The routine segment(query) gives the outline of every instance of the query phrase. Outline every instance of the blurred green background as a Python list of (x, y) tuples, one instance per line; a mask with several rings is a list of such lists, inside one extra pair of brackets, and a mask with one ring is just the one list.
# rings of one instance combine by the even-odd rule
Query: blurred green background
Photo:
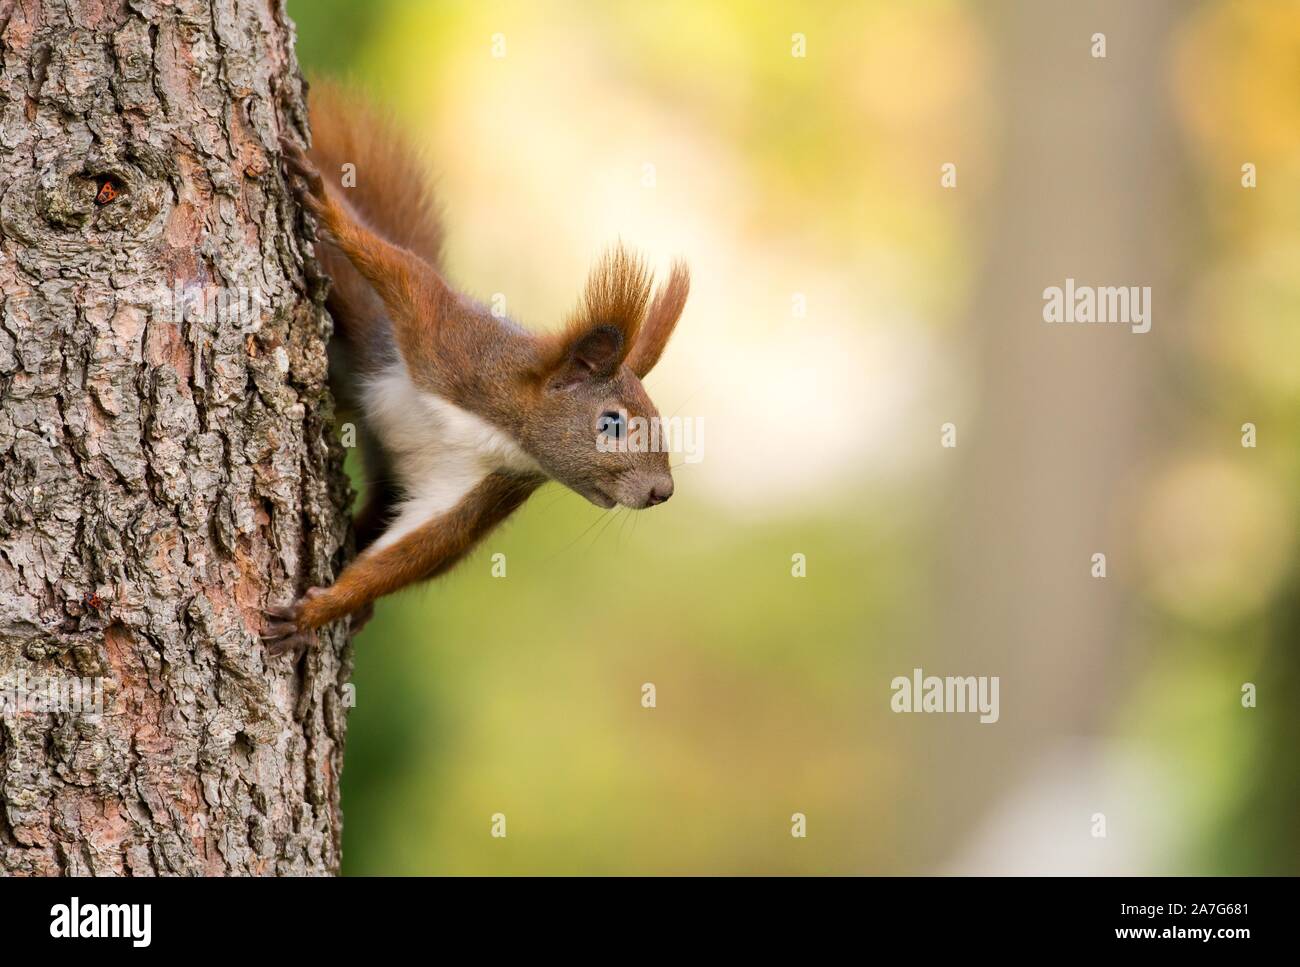
[[(304, 71), (349, 79), (391, 110), (427, 154), (446, 217), (448, 277), (484, 301), (501, 293), (510, 314), (529, 326), (556, 326), (576, 300), (590, 260), (620, 236), (661, 267), (681, 255), (693, 268), (693, 295), (672, 346), (646, 385), (662, 411), (703, 419), (705, 459), (678, 470), (676, 499), (651, 513), (604, 513), (551, 484), (451, 578), (383, 602), (358, 640), (344, 784), (344, 871), (355, 874), (580, 873), (1299, 872), (1295, 513), (1300, 392), (1300, 7), (1272, 2), (1101, 4), (1083, 13), (1064, 3), (464, 2), (289, 0)], [(1100, 284), (1154, 284), (1157, 319), (1148, 337), (1113, 331), (1061, 334), (1040, 322), (1041, 288), (1090, 271)], [(919, 666), (936, 675), (1001, 675), (1001, 722), (890, 713), (890, 680)], [(939, 447), (941, 423), (958, 424), (957, 450)], [(1089, 56), (1092, 32), (1108, 32), (1108, 58)], [(1259, 448), (1238, 445), (1245, 421), (1259, 425)], [(1240, 186), (1242, 163), (1258, 166), (1259, 189)], [(1088, 573), (1096, 550), (1111, 564), (1103, 582)], [(1259, 684), (1259, 708), (1240, 705), (1246, 681)], [(957, 188), (940, 187), (941, 164), (957, 164)], [(807, 815), (808, 837), (790, 836), (792, 813)], [(492, 814), (507, 815), (508, 837), (490, 836)], [(642, 708), (642, 684), (655, 683), (658, 707)], [(1096, 812), (1108, 816), (1107, 838), (1091, 835)], [(1111, 204), (1130, 217), (1092, 223)], [(806, 555), (807, 577), (792, 576), (794, 554)]]

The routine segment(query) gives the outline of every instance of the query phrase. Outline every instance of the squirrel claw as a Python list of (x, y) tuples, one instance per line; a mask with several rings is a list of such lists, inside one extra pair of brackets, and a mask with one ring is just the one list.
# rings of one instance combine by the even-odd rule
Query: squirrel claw
[(282, 136), (280, 143), (282, 158), (290, 175), (300, 180), (301, 184), (291, 182), (290, 186), (301, 205), (318, 218), (324, 214), (326, 190), (323, 178), (304, 150), (297, 144)]
[(301, 627), (299, 623), (303, 604), (323, 593), (322, 588), (311, 588), (301, 597), (289, 605), (277, 605), (266, 607), (264, 614), (269, 619), (265, 624), (261, 640), (265, 643), (270, 655), (277, 656), (291, 651), (296, 654), (310, 644), (312, 639), (312, 629)]
[(268, 654), (272, 657), (278, 657), (285, 654), (299, 655), (313, 642), (308, 634), (298, 634), (267, 643)]
[(279, 142), (284, 160), (291, 173), (303, 179), (313, 192), (319, 192), (323, 190), (323, 180), (319, 172), (302, 147), (286, 137), (282, 137)]

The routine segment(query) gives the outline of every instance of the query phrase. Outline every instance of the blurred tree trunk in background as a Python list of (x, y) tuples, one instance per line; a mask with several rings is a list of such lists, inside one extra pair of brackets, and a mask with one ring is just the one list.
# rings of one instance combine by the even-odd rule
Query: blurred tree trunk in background
[[(1158, 428), (1162, 343), (1178, 331), (1180, 293), (1170, 281), (1182, 238), (1175, 203), (1181, 169), (1165, 69), (1178, 6), (1169, 0), (1080, 4), (1062, 0), (990, 4), (984, 11), (1000, 85), (995, 101), (1001, 122), (998, 180), (983, 205), (985, 263), (967, 322), (980, 372), (980, 411), (958, 422), (961, 465), (948, 509), (944, 558), (946, 615), (937, 637), (933, 674), (1001, 676), (1001, 720), (997, 725), (925, 723), (941, 749), (924, 802), (926, 852), (940, 869), (1015, 788), (1076, 737), (1090, 735), (1114, 713), (1132, 634), (1124, 616), (1135, 565), (1123, 559), (1123, 516), (1137, 471)], [(1137, 335), (1126, 325), (1048, 325), (1042, 321), (1043, 290), (1071, 278), (1081, 285), (1152, 286), (1153, 330)], [(1069, 814), (1032, 813), (1058, 826), (1046, 838), (1087, 844), (1091, 812), (1108, 809), (1098, 795), (1092, 809)], [(1106, 552), (1110, 577), (1091, 577), (1091, 555)], [(1093, 34), (1106, 34), (1106, 58), (1092, 57)], [(1019, 848), (1035, 853), (1033, 831), (1020, 829)], [(1040, 855), (1029, 865), (1050, 869), (1054, 859)]]
[[(297, 213), (276, 166), (277, 135), (307, 126), (291, 28), (279, 0), (0, 0), (0, 562), (0, 685), (11, 701), (0, 726), (0, 874), (305, 874), (334, 872), (339, 862), (338, 788), (345, 723), (340, 690), (351, 668), (344, 634), (330, 631), (301, 663), (268, 659), (258, 639), (262, 608), (332, 579), (345, 540), (348, 487), (331, 444), (322, 292), (296, 238)], [(76, 680), (103, 685), (103, 714), (80, 709), (39, 710), (29, 694)]]

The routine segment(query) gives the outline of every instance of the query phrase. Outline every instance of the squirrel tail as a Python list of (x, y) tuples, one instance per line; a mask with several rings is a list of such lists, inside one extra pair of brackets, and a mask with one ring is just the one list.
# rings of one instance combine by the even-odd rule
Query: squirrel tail
[(308, 94), (313, 143), (309, 153), (320, 171), (327, 177), (341, 178), (346, 164), (356, 181), (342, 193), (358, 215), (378, 234), (393, 243), (415, 252), (435, 267), (439, 266), (443, 236), (441, 223), (429, 184), (429, 165), (420, 158), (394, 120), (379, 113), (361, 97), (331, 80), (317, 79), (312, 81)]
[[(397, 123), (375, 111), (363, 98), (330, 80), (312, 79), (308, 94), (312, 141), (309, 154), (322, 176), (344, 186), (339, 195), (360, 220), (388, 241), (408, 249), (439, 268), (443, 238), (441, 222), (429, 183), (429, 167), (411, 147)], [(358, 378), (378, 372), (395, 359), (395, 344), (386, 311), (378, 295), (341, 252), (329, 244), (316, 246), (318, 257), (333, 282), (327, 303), (338, 333), (346, 344), (346, 353), (331, 352), (332, 369), (343, 370), (343, 386), (335, 385), (345, 405), (354, 404), (350, 391)]]

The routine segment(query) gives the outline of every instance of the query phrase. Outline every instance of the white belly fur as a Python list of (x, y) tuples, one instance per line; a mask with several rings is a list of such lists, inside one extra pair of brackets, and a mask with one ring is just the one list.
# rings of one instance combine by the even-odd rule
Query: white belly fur
[(441, 398), (414, 387), (402, 363), (396, 363), (380, 376), (367, 381), (362, 391), (371, 428), (388, 454), (395, 474), (407, 495), (391, 524), (373, 546), (373, 551), (387, 547), (429, 520), (448, 511), (489, 474), (498, 470), (539, 471), (537, 463), (508, 435), (481, 418)]

